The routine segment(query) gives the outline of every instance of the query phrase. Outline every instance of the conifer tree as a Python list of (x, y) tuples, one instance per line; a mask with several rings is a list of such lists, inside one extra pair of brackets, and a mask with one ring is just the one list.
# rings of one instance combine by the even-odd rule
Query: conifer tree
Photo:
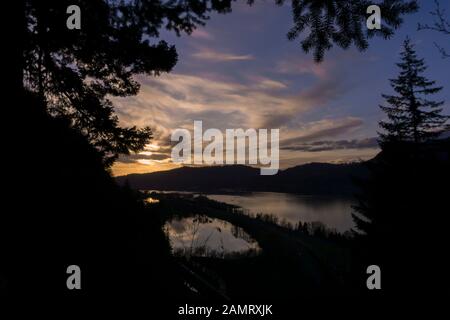
[[(382, 150), (377, 156), (366, 164), (369, 172), (367, 179), (359, 181), (360, 193), (356, 195), (357, 202), (354, 208), (353, 219), (355, 223), (354, 233), (362, 263), (361, 269), (375, 262), (383, 271), (383, 287), (386, 292), (401, 292), (407, 294), (433, 289), (440, 286), (440, 279), (446, 270), (444, 266), (436, 262), (444, 250), (444, 232), (442, 222), (444, 209), (447, 205), (447, 191), (443, 186), (449, 175), (449, 139), (435, 139), (444, 128), (447, 116), (441, 114), (443, 102), (429, 101), (428, 96), (438, 93), (441, 89), (423, 75), (426, 69), (423, 59), (419, 59), (410, 40), (406, 39), (401, 57), (399, 77), (390, 81), (397, 95), (383, 95), (389, 105), (382, 108), (389, 118), (379, 124), (385, 132), (381, 134), (380, 145)], [(428, 228), (423, 228), (423, 218), (429, 216), (439, 222)]]
[[(435, 81), (428, 80), (423, 74), (426, 69), (424, 60), (418, 58), (411, 42), (407, 37), (403, 45), (404, 50), (401, 54), (401, 62), (396, 65), (401, 69), (398, 77), (390, 80), (392, 86), (397, 95), (382, 95), (390, 106), (379, 106), (387, 115), (388, 119), (379, 123), (384, 132), (380, 134), (381, 154), (368, 165), (373, 178), (362, 185), (362, 193), (359, 197), (359, 203), (355, 208), (359, 215), (352, 215), (358, 231), (375, 238), (379, 238), (395, 221), (404, 208), (399, 198), (402, 193), (408, 197), (412, 194), (405, 191), (419, 182), (412, 178), (411, 172), (406, 168), (413, 165), (415, 171), (419, 170), (419, 163), (413, 164), (408, 157), (411, 151), (408, 145), (412, 144), (418, 146), (436, 137), (444, 129), (448, 116), (442, 115), (442, 107), (443, 101), (433, 101), (425, 98), (438, 92), (443, 88), (435, 86)], [(403, 223), (399, 217), (399, 224)]]
[(407, 141), (416, 144), (435, 138), (441, 132), (448, 117), (442, 114), (442, 109), (443, 101), (438, 101), (428, 100), (427, 96), (435, 94), (443, 89), (435, 85), (435, 81), (428, 80), (423, 74), (427, 68), (423, 59), (418, 58), (413, 45), (408, 37), (404, 42), (401, 57), (401, 61), (396, 65), (401, 69), (398, 77), (390, 80), (392, 87), (397, 95), (383, 95), (388, 105), (379, 107), (387, 114), (388, 119), (379, 123), (384, 132), (380, 134), (381, 142), (398, 141)]

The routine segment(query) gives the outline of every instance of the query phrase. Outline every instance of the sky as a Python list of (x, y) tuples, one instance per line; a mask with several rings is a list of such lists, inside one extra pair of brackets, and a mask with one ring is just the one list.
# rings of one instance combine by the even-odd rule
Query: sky
[[(155, 77), (141, 75), (136, 78), (142, 84), (138, 96), (113, 99), (121, 124), (127, 126), (150, 126), (153, 130), (153, 139), (141, 153), (120, 157), (111, 170), (115, 176), (120, 175), (168, 170), (180, 166), (171, 161), (171, 133), (177, 128), (192, 129), (194, 120), (203, 120), (203, 129), (212, 128), (220, 129), (255, 128), (280, 129), (280, 167), (285, 168), (311, 162), (325, 162), (338, 163), (370, 159), (379, 151), (376, 141), (379, 121), (385, 117), (378, 107), (384, 103), (381, 93), (393, 94), (388, 80), (397, 76), (398, 70), (396, 66), (404, 39), (409, 36), (416, 47), (417, 53), (428, 65), (426, 76), (445, 88), (434, 98), (446, 101), (443, 112), (450, 115), (450, 85), (449, 81), (450, 59), (443, 59), (434, 43), (450, 49), (447, 36), (431, 31), (417, 31), (418, 22), (432, 24), (434, 2), (423, 0), (419, 12), (406, 16), (404, 24), (389, 41), (379, 38), (370, 39), (370, 48), (362, 53), (354, 48), (346, 50), (336, 47), (327, 52), (322, 63), (315, 63), (311, 54), (303, 53), (298, 40), (290, 41), (285, 36), (292, 26), (292, 15), (288, 3), (281, 7), (268, 0), (262, 0), (250, 7), (242, 0), (234, 5), (232, 13), (224, 15), (212, 14), (205, 27), (199, 27), (193, 34), (177, 36), (164, 30), (160, 38), (176, 46), (179, 60), (172, 72)], [(444, 0), (440, 4), (450, 15), (450, 1)]]

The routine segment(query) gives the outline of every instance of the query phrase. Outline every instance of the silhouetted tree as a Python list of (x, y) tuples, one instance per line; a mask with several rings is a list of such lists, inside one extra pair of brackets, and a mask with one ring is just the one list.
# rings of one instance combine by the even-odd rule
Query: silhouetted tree
[[(442, 89), (421, 75), (425, 70), (424, 61), (417, 58), (410, 41), (405, 40), (402, 61), (398, 65), (401, 71), (399, 77), (390, 81), (398, 96), (384, 96), (392, 107), (381, 107), (387, 113), (390, 121), (379, 123), (387, 133), (381, 135), (381, 153), (367, 163), (370, 174), (366, 180), (357, 182), (361, 190), (357, 197), (357, 203), (354, 207), (355, 237), (359, 246), (364, 270), (369, 264), (378, 264), (383, 272), (383, 287), (387, 292), (400, 291), (406, 294), (416, 294), (420, 291), (438, 287), (446, 266), (439, 261), (444, 248), (444, 232), (443, 227), (446, 216), (442, 214), (447, 206), (444, 184), (449, 179), (450, 139), (434, 139), (443, 125), (447, 117), (442, 115), (439, 107), (442, 103), (427, 100), (423, 97), (437, 92)], [(423, 228), (423, 218), (438, 222), (433, 227)]]
[(400, 68), (400, 73), (398, 77), (390, 80), (392, 88), (398, 95), (382, 95), (390, 106), (380, 106), (382, 110), (388, 115), (388, 121), (381, 121), (379, 126), (386, 131), (380, 134), (381, 138), (381, 142), (385, 142), (394, 140), (401, 141), (413, 141), (415, 144), (426, 141), (440, 134), (448, 117), (441, 114), (442, 110), (443, 101), (435, 101), (427, 100), (426, 96), (438, 93), (443, 88), (435, 86), (435, 81), (428, 80), (423, 74), (426, 69), (424, 60), (418, 58), (409, 38), (404, 41), (401, 57), (401, 62), (396, 65)]

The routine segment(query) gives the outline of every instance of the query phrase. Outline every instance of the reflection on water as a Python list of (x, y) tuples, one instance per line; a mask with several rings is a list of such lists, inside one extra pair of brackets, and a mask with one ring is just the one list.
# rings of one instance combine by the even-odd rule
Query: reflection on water
[(353, 200), (346, 198), (319, 196), (307, 196), (283, 193), (259, 192), (255, 192), (243, 195), (208, 195), (209, 198), (218, 201), (240, 206), (251, 213), (257, 213), (272, 214), (276, 216), (280, 219), (284, 219), (288, 222), (295, 224), (300, 221), (305, 222), (320, 221), (330, 228), (334, 228), (341, 232), (345, 232), (355, 226), (351, 216)]
[(148, 203), (151, 204), (155, 203), (159, 203), (159, 199), (154, 198), (150, 197), (148, 197), (144, 200)]
[(260, 249), (256, 241), (252, 238), (240, 228), (222, 220), (209, 218), (204, 216), (189, 217), (191, 218), (174, 219), (166, 223), (165, 230), (168, 235), (174, 254), (188, 256), (204, 256), (225, 258), (237, 255), (253, 255), (258, 253)]

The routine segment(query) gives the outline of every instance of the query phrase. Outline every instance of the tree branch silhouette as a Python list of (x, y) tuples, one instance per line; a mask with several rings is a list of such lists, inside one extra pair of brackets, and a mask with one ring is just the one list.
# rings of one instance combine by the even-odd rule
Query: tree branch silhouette
[[(439, 0), (434, 0), (435, 4), (435, 9), (429, 13), (435, 18), (435, 19), (432, 25), (426, 24), (418, 24), (418, 31), (425, 30), (430, 30), (435, 31), (441, 33), (445, 35), (450, 35), (450, 21), (445, 16), (445, 10), (441, 8)], [(438, 44), (439, 43), (434, 42), (435, 47), (437, 48), (441, 55), (443, 59), (450, 58), (450, 53), (443, 47)]]

